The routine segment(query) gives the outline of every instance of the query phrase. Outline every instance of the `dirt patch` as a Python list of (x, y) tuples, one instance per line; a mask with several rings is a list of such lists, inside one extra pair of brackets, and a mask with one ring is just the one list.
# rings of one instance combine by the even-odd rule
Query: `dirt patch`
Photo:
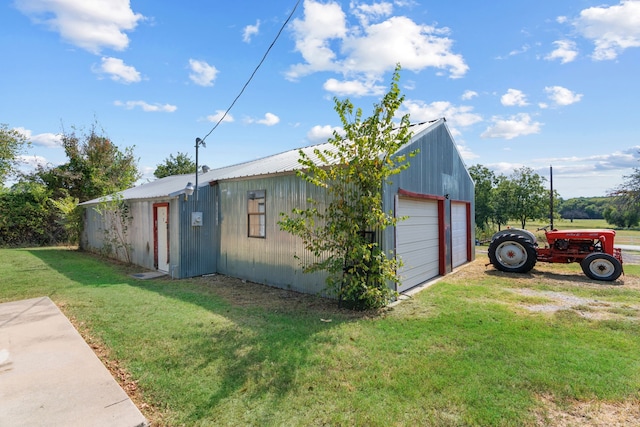
[(475, 261), (466, 265), (457, 272), (455, 276), (467, 277), (471, 279), (477, 279), (483, 275), (508, 278), (513, 283), (515, 287), (521, 286), (525, 287), (529, 284), (558, 285), (562, 287), (573, 286), (584, 288), (593, 289), (619, 288), (640, 290), (640, 277), (634, 277), (623, 275), (617, 280), (612, 282), (598, 281), (590, 279), (584, 275), (580, 269), (578, 264), (569, 264), (577, 267), (574, 271), (570, 271), (565, 268), (567, 264), (537, 263), (530, 272), (522, 274), (508, 273), (502, 272), (496, 269), (490, 264), (487, 255), (480, 252)]
[(584, 426), (603, 427), (623, 427), (640, 426), (640, 401), (612, 402), (590, 401), (576, 401), (560, 405), (550, 396), (537, 396), (542, 406), (535, 415), (539, 426), (574, 427)]
[(260, 308), (275, 312), (306, 312), (317, 313), (319, 319), (329, 320), (333, 315), (341, 318), (353, 319), (373, 317), (377, 316), (386, 310), (356, 311), (340, 307), (337, 300), (273, 287), (227, 276), (215, 274), (205, 276), (195, 279), (199, 284), (205, 285), (212, 290), (215, 295), (222, 298), (231, 305), (237, 307), (253, 307)]
[[(508, 278), (509, 285), (502, 288), (510, 292), (543, 301), (532, 303), (521, 303), (517, 306), (532, 312), (553, 313), (563, 310), (570, 310), (582, 317), (595, 320), (622, 319), (640, 321), (640, 304), (634, 303), (625, 303), (608, 301), (604, 299), (578, 296), (572, 291), (585, 290), (599, 291), (608, 289), (613, 290), (640, 290), (640, 277), (622, 276), (614, 282), (607, 282), (592, 280), (587, 277), (580, 271), (567, 271), (564, 265), (545, 263), (539, 263), (528, 273), (522, 274), (506, 273), (495, 269), (489, 262), (487, 256), (481, 255), (473, 262), (462, 268), (456, 275), (457, 280), (475, 280), (483, 276), (501, 278)], [(543, 285), (547, 288), (557, 287), (558, 290), (546, 290), (534, 289), (538, 285)]]
[(600, 320), (626, 318), (627, 319), (640, 316), (640, 306), (610, 302), (589, 298), (584, 298), (562, 292), (548, 291), (541, 291), (525, 288), (520, 289), (509, 289), (509, 291), (526, 296), (548, 299), (551, 302), (543, 304), (519, 304), (518, 306), (533, 312), (542, 312), (553, 313), (562, 310), (570, 310), (583, 317), (595, 320)]

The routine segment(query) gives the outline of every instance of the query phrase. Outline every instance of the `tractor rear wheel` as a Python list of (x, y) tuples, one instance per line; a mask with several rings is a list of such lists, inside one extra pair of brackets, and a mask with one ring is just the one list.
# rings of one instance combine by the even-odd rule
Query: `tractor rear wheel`
[(594, 280), (609, 281), (614, 281), (619, 278), (622, 272), (622, 265), (620, 261), (611, 255), (597, 252), (588, 255), (580, 263), (583, 271), (585, 275)]
[(524, 236), (516, 234), (504, 234), (491, 241), (488, 250), (488, 255), (490, 261), (496, 269), (506, 272), (521, 273), (525, 273), (531, 270), (537, 262), (537, 253), (534, 244)]

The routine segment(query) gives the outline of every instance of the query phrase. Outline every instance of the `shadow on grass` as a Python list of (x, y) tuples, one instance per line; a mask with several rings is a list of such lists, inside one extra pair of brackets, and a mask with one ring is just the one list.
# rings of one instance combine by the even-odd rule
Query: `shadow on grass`
[[(324, 332), (344, 323), (372, 316), (372, 313), (357, 313), (339, 309), (335, 301), (218, 276), (183, 280), (157, 279), (139, 280), (129, 276), (141, 268), (129, 266), (86, 253), (61, 249), (27, 250), (53, 270), (73, 281), (83, 292), (77, 299), (84, 318), (112, 346), (118, 348), (115, 352), (140, 382), (146, 395), (153, 397), (151, 404), (168, 408), (171, 413), (178, 414), (172, 422), (192, 424), (215, 416), (230, 399), (241, 400), (248, 406), (261, 405), (264, 422), (277, 410), (277, 402), (304, 385), (299, 383), (298, 373), (300, 369), (317, 363), (317, 350), (334, 338)], [(83, 304), (81, 298), (89, 298), (91, 303)], [(166, 297), (176, 302), (168, 305)]]

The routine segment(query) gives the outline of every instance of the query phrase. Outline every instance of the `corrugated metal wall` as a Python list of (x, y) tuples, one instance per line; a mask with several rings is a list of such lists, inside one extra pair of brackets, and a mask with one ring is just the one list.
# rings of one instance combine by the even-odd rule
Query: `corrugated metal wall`
[[(400, 189), (416, 193), (442, 197), (446, 195), (444, 216), (445, 238), (447, 242), (451, 242), (451, 213), (450, 206), (451, 200), (471, 202), (471, 222), (475, 218), (474, 184), (461, 158), (447, 127), (444, 122), (416, 139), (412, 145), (400, 151), (398, 155), (407, 154), (416, 149), (420, 149), (420, 154), (410, 159), (410, 167), (398, 175), (391, 178), (392, 182), (385, 191), (383, 204), (385, 211), (393, 211), (395, 197)], [(384, 250), (392, 250), (395, 244), (394, 231), (391, 227), (384, 231)], [(451, 248), (448, 243), (445, 250), (446, 272), (451, 272)], [(472, 223), (470, 240), (475, 242), (475, 227)]]
[[(220, 250), (217, 268), (220, 273), (274, 286), (309, 293), (322, 293), (325, 287), (324, 274), (304, 274), (300, 265), (300, 261), (306, 262), (313, 259), (302, 246), (302, 242), (288, 233), (280, 230), (278, 224), (281, 212), (290, 213), (293, 208), (306, 207), (308, 197), (322, 201), (326, 196), (325, 192), (305, 182), (293, 174), (247, 180), (227, 181), (219, 183), (220, 205), (219, 223), (220, 241)], [(248, 238), (247, 196), (249, 191), (266, 190), (266, 238)], [(296, 254), (301, 260), (295, 259)]]
[[(219, 242), (216, 234), (217, 222), (217, 186), (207, 186), (199, 188), (197, 196), (194, 194), (186, 200), (184, 195), (180, 196), (176, 202), (178, 213), (178, 222), (180, 241), (179, 257), (174, 264), (173, 260), (170, 267), (173, 271), (174, 277), (183, 278), (198, 276), (217, 272), (217, 262)], [(192, 225), (192, 216), (193, 212), (200, 212), (202, 216), (202, 225)]]
[[(154, 269), (153, 238), (153, 203), (170, 202), (169, 216), (170, 268), (171, 277), (184, 278), (216, 272), (257, 282), (308, 293), (324, 293), (326, 275), (322, 273), (304, 274), (300, 263), (309, 263), (314, 257), (304, 249), (301, 240), (279, 229), (280, 212), (291, 213), (291, 209), (306, 207), (308, 198), (326, 202), (327, 193), (290, 173), (264, 177), (221, 181), (214, 185), (199, 188), (197, 200), (194, 194), (186, 200), (184, 195), (170, 199), (130, 201), (132, 220), (129, 232), (129, 242), (133, 247), (132, 262), (150, 269)], [(446, 127), (443, 123), (426, 132), (400, 155), (419, 148), (421, 153), (410, 160), (411, 166), (399, 175), (392, 177), (393, 183), (385, 188), (383, 202), (385, 211), (392, 212), (399, 189), (416, 193), (440, 196), (449, 195), (445, 205), (445, 229), (450, 231), (450, 200), (471, 202), (471, 222), (474, 217), (474, 185)], [(248, 237), (247, 197), (249, 191), (265, 190), (266, 234), (264, 238)], [(82, 248), (99, 252), (103, 246), (105, 223), (93, 208), (87, 207)], [(395, 244), (394, 230), (390, 226), (382, 234), (382, 246), (385, 251), (393, 251)], [(192, 226), (192, 212), (202, 212), (202, 225)], [(446, 259), (451, 259), (451, 248), (447, 248)], [(475, 241), (473, 225), (469, 238)], [(451, 270), (450, 262), (446, 270)]]
[[(132, 263), (149, 269), (154, 269), (154, 238), (153, 207), (154, 203), (169, 203), (169, 232), (170, 252), (173, 264), (174, 254), (178, 254), (179, 243), (178, 234), (178, 222), (173, 219), (178, 218), (175, 200), (167, 199), (155, 199), (153, 200), (131, 200), (127, 202), (131, 219), (127, 228), (127, 242), (131, 248), (130, 254)], [(121, 250), (116, 255), (104, 253), (105, 241), (105, 229), (109, 229), (112, 225), (96, 209), (95, 205), (85, 207), (85, 220), (81, 247), (85, 250), (101, 253), (118, 259), (122, 261), (126, 261), (125, 253)]]

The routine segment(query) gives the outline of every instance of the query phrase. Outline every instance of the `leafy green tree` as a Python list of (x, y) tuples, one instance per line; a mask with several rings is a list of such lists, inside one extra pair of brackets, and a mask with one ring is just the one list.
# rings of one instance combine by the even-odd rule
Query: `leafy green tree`
[(78, 199), (71, 196), (67, 196), (57, 199), (52, 199), (51, 202), (53, 206), (60, 214), (55, 225), (62, 228), (66, 234), (66, 242), (74, 245), (79, 243), (81, 232), (83, 228), (83, 211), (82, 207), (78, 206)]
[(86, 201), (129, 188), (133, 185), (140, 176), (137, 167), (137, 160), (134, 156), (132, 147), (128, 147), (122, 152), (103, 132), (99, 133), (95, 122), (88, 132), (78, 135), (74, 128), (71, 133), (63, 132), (62, 143), (69, 162), (53, 168), (46, 168), (40, 167), (35, 174), (36, 180), (42, 182), (49, 188), (55, 191), (54, 198), (70, 196), (76, 198), (80, 201)]
[(154, 172), (154, 176), (157, 178), (161, 178), (169, 176), (184, 174), (195, 173), (196, 171), (196, 165), (187, 154), (178, 152), (176, 156), (171, 155), (163, 161), (164, 163), (159, 164)]
[(19, 182), (6, 191), (0, 192), (0, 246), (38, 246), (58, 244), (67, 241), (67, 236), (65, 230), (60, 224), (62, 213), (53, 205), (50, 192), (44, 185), (32, 182)]
[(17, 166), (20, 162), (19, 157), (24, 151), (29, 144), (29, 142), (25, 135), (14, 129), (9, 129), (7, 124), (0, 124), (0, 187), (3, 187), (5, 180), (15, 172)]
[(512, 210), (513, 206), (511, 202), (513, 198), (514, 187), (512, 182), (508, 178), (503, 175), (499, 175), (496, 179), (496, 184), (491, 196), (491, 205), (493, 208), (491, 212), (491, 221), (501, 230), (502, 226), (507, 224), (512, 215)]
[(599, 219), (603, 218), (603, 211), (613, 200), (609, 197), (580, 197), (566, 200), (561, 203), (558, 210), (562, 217), (566, 219)]
[(316, 149), (313, 154), (321, 161), (319, 165), (301, 150), (299, 162), (304, 168), (297, 173), (301, 178), (312, 184), (326, 189), (329, 197), (325, 205), (310, 198), (306, 209), (294, 209), (291, 214), (281, 213), (280, 228), (301, 238), (306, 249), (315, 255), (315, 261), (309, 261), (304, 267), (305, 272), (328, 271), (327, 288), (337, 296), (339, 301), (357, 309), (383, 307), (394, 297), (395, 293), (390, 289), (389, 284), (400, 280), (397, 274), (399, 263), (391, 254), (384, 253), (373, 236), (387, 227), (395, 225), (398, 218), (382, 210), (382, 189), (392, 176), (409, 167), (408, 157), (395, 155), (400, 148), (410, 141), (409, 116), (405, 114), (397, 125), (394, 121), (394, 117), (403, 100), (398, 87), (400, 66), (394, 72), (390, 90), (374, 108), (372, 116), (363, 119), (361, 109), (354, 110), (353, 104), (348, 100), (340, 101), (334, 97), (335, 109), (340, 117), (344, 134), (335, 131), (329, 141), (331, 148), (322, 150)]
[(527, 220), (543, 219), (548, 218), (549, 210), (549, 198), (548, 193), (543, 184), (546, 179), (538, 174), (528, 167), (522, 167), (514, 171), (510, 177), (512, 185), (512, 190), (510, 204), (510, 218), (515, 219), (519, 221), (524, 230)]
[(609, 205), (604, 211), (604, 219), (610, 224), (623, 228), (629, 228), (637, 226), (640, 220), (640, 216), (637, 210), (632, 210), (626, 209), (626, 206), (622, 203)]
[(613, 198), (613, 203), (606, 208), (604, 212), (604, 216), (607, 222), (624, 227), (629, 227), (637, 225), (640, 214), (640, 168), (635, 168), (632, 174), (624, 177), (626, 181), (610, 194)]
[(468, 170), (475, 183), (475, 221), (477, 226), (483, 230), (488, 226), (493, 214), (492, 195), (494, 187), (496, 183), (496, 177), (493, 171), (490, 170), (486, 167), (479, 164), (471, 166)]
[(603, 212), (605, 220), (610, 224), (623, 228), (629, 228), (637, 226), (640, 221), (640, 212), (637, 207), (633, 207), (624, 197), (616, 197), (610, 205), (605, 208)]

